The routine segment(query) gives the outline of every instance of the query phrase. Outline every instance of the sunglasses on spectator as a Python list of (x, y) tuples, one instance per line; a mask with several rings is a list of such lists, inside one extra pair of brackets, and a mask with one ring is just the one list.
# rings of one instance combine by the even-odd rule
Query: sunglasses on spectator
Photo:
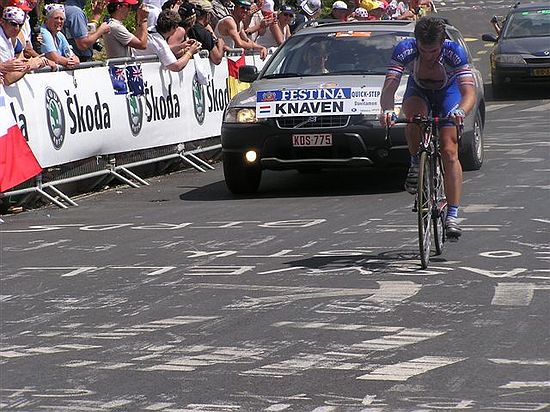
[(5, 21), (12, 26), (17, 28), (21, 28), (24, 24), (25, 23), (19, 23), (12, 21)]
[(282, 14), (287, 17), (293, 17), (293, 14), (291, 13), (283, 12)]

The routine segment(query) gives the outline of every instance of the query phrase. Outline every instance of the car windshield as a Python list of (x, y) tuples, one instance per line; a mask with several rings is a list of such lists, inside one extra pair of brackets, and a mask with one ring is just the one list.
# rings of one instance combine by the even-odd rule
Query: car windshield
[(506, 26), (505, 31), (503, 34), (503, 38), (514, 38), (550, 36), (550, 9), (541, 9), (543, 10), (526, 11), (512, 14), (509, 18), (510, 20)]
[(385, 74), (395, 44), (407, 36), (406, 33), (387, 32), (344, 31), (338, 32), (293, 36), (281, 47), (262, 73), (262, 78), (272, 78), (352, 74)]

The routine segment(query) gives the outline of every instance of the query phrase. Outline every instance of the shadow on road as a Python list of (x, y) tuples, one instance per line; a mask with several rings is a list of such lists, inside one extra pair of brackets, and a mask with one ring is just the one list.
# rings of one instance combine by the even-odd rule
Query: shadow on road
[(518, 87), (510, 86), (501, 96), (495, 97), (490, 83), (486, 83), (484, 86), (486, 102), (520, 101), (550, 99), (550, 85), (545, 86), (543, 85), (533, 85)]
[(360, 195), (369, 195), (389, 193), (397, 193), (403, 191), (403, 184), (407, 169), (401, 168), (393, 168), (391, 169), (368, 169), (336, 170), (307, 173), (299, 173), (295, 171), (264, 171), (262, 175), (262, 181), (258, 192), (252, 195), (241, 196), (233, 195), (229, 192), (223, 181), (197, 188), (180, 195), (180, 199), (186, 201), (211, 201), (247, 199), (261, 199), (293, 197), (343, 196)]
[[(398, 270), (406, 269), (412, 271), (421, 270), (419, 259), (419, 254), (417, 249), (402, 249), (390, 250), (377, 253), (371, 253), (366, 246), (365, 253), (358, 255), (354, 254), (333, 256), (318, 256), (286, 263), (292, 267), (302, 267), (317, 272), (325, 272), (354, 269), (367, 274), (368, 272), (381, 273), (393, 270)], [(430, 261), (434, 264), (441, 263), (447, 261), (443, 256), (431, 256)]]

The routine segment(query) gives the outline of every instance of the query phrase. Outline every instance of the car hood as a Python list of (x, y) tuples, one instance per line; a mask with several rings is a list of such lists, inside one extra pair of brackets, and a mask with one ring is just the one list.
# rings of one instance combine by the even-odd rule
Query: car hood
[[(360, 87), (377, 88), (381, 90), (385, 79), (385, 75), (371, 75), (359, 76), (355, 75), (351, 76), (347, 75), (337, 77), (337, 79), (324, 76), (302, 77), (275, 79), (259, 79), (252, 83), (251, 87), (236, 95), (230, 103), (230, 107), (236, 106), (243, 107), (251, 107), (256, 105), (256, 92), (260, 91), (271, 90), (306, 89), (328, 88), (341, 87)], [(403, 94), (405, 90), (406, 81), (402, 80), (401, 84), (396, 94), (395, 100), (397, 104), (401, 103)]]
[(499, 44), (497, 52), (505, 54), (530, 54), (538, 56), (544, 56), (544, 51), (550, 51), (550, 36), (546, 36), (542, 37), (509, 39), (503, 39)]

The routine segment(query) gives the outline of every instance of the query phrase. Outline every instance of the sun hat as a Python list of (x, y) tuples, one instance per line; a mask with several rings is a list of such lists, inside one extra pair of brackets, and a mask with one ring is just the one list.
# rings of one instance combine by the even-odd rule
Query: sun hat
[(7, 6), (9, 7), (4, 8), (2, 15), (3, 19), (9, 22), (14, 22), (20, 25), (24, 23), (26, 17), (25, 12), (21, 9), (17, 7), (11, 6)]
[(336, 0), (332, 5), (332, 10), (348, 10), (348, 8), (347, 4), (344, 1), (340, 0)]
[(303, 0), (300, 4), (301, 9), (305, 12), (310, 16), (314, 15), (316, 13), (320, 10), (321, 6), (321, 1), (319, 0)]

